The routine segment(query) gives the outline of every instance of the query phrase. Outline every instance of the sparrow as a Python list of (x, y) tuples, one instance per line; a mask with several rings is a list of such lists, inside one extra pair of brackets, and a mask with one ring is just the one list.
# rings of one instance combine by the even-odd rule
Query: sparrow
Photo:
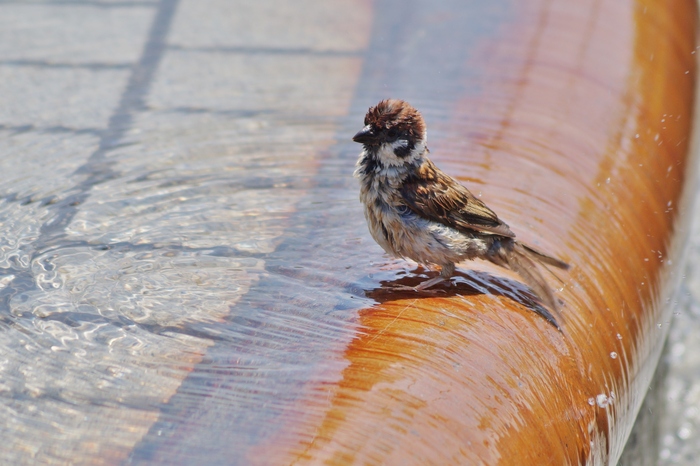
[[(426, 125), (420, 113), (407, 102), (389, 98), (368, 109), (363, 127), (352, 139), (363, 146), (354, 174), (360, 185), (360, 197), (371, 236), (390, 256), (407, 258), (425, 265), (433, 264), (441, 267), (440, 274), (410, 289), (422, 291), (449, 279), (455, 273), (455, 265), (465, 260), (482, 259), (516, 272), (531, 289), (542, 304), (557, 313), (560, 305), (536, 264), (567, 270), (568, 264), (517, 240), (510, 227), (479, 199), (457, 181), (439, 169), (428, 157)], [(558, 324), (552, 319), (552, 323), (558, 328)]]

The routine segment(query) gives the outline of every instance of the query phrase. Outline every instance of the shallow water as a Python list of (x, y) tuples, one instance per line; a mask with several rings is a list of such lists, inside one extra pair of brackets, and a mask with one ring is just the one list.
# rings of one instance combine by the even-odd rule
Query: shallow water
[[(295, 448), (305, 439), (283, 431), (292, 423), (303, 433), (331, 403), (331, 388), (351, 363), (342, 354), (353, 340), (370, 334), (357, 312), (383, 302), (378, 284), (416, 280), (411, 265), (387, 258), (367, 234), (352, 172), (359, 148), (348, 139), (360, 128), (366, 107), (389, 95), (410, 97), (430, 123), (431, 146), (448, 172), (463, 164), (464, 151), (476, 142), (482, 152), (467, 181), (478, 195), (487, 182), (492, 167), (487, 136), (498, 132), (501, 121), (455, 116), (457, 94), (467, 101), (483, 92), (468, 60), (485, 58), (468, 56), (469, 47), (449, 47), (449, 43), (479, 44), (515, 18), (511, 2), (483, 2), (465, 9), (461, 2), (416, 2), (410, 10), (382, 1), (375, 14), (386, 22), (372, 24), (372, 6), (359, 2), (277, 4), (179, 1), (10, 4), (0, 5), (0, 32), (21, 34), (0, 44), (0, 90), (8, 101), (0, 110), (0, 294), (0, 409), (5, 447), (0, 453), (2, 462), (174, 462), (248, 463), (258, 457), (257, 446), (275, 442), (279, 451)], [(528, 294), (517, 282), (466, 269), (456, 280), (458, 292), (486, 292), (526, 301)], [(471, 127), (467, 140), (449, 139), (457, 127)], [(464, 26), (472, 15), (481, 17), (479, 29)], [(371, 50), (366, 42), (373, 26), (376, 42)], [(484, 102), (507, 107), (495, 94)], [(506, 217), (519, 207), (505, 207)]]
[[(349, 336), (341, 302), (359, 295), (336, 272), (355, 260), (344, 255), (331, 267), (317, 267), (343, 251), (335, 245), (331, 257), (319, 257), (329, 232), (319, 233), (330, 211), (343, 216), (359, 213), (355, 191), (349, 189), (354, 156), (327, 177), (324, 189), (312, 181), (322, 154), (335, 144), (339, 115), (344, 114), (356, 77), (362, 30), (329, 35), (322, 30), (337, 25), (337, 11), (321, 9), (313, 20), (326, 26), (310, 29), (302, 20), (290, 34), (297, 42), (240, 44), (235, 33), (203, 44), (204, 35), (188, 36), (187, 28), (197, 3), (162, 2), (158, 4), (28, 6), (3, 5), (8, 23), (19, 29), (38, 13), (45, 19), (33, 35), (27, 34), (23, 61), (9, 53), (0, 70), (14, 79), (4, 83), (10, 109), (1, 125), (0, 231), (2, 235), (0, 295), (5, 305), (0, 346), (0, 387), (4, 445), (0, 458), (6, 462), (120, 461), (147, 435), (132, 460), (151, 455), (152, 445), (168, 427), (199, 431), (211, 440), (183, 446), (177, 453), (181, 459), (220, 447), (222, 428), (210, 419), (200, 422), (187, 409), (209, 418), (221, 412), (233, 423), (232, 413), (257, 414), (247, 430), (235, 429), (252, 439), (233, 439), (230, 445), (250, 444), (290, 400), (270, 395), (278, 392), (298, 396), (290, 386), (306, 382), (323, 342)], [(96, 41), (102, 52), (85, 56), (85, 38), (72, 36), (76, 16), (88, 24), (79, 30), (102, 39), (104, 23), (146, 25), (138, 34), (115, 43)], [(68, 35), (59, 55), (45, 45), (50, 35)], [(321, 74), (330, 85), (305, 90), (301, 84)], [(47, 83), (38, 95), (23, 87), (26, 80)], [(345, 228), (338, 242), (358, 243), (357, 233)], [(212, 6), (223, 15), (229, 6), (222, 2)], [(249, 7), (250, 14), (265, 14), (264, 7)], [(331, 37), (330, 44), (309, 36)]]
[[(386, 259), (367, 234), (352, 173), (359, 148), (350, 141), (367, 106), (389, 93), (408, 94), (416, 83), (432, 81), (432, 89), (415, 102), (429, 119), (461, 88), (464, 60), (459, 47), (434, 56), (429, 50), (446, 39), (440, 22), (426, 26), (432, 33), (401, 54), (427, 63), (418, 71), (405, 60), (390, 68), (386, 79), (363, 79), (372, 86), (355, 95), (371, 18), (363, 6), (340, 2), (332, 8), (315, 8), (311, 18), (301, 18), (298, 11), (247, 5), (245, 15), (221, 1), (204, 10), (195, 2), (162, 2), (157, 4), (3, 5), (8, 28), (41, 15), (43, 28), (26, 33), (0, 64), (10, 101), (2, 123), (1, 198), (0, 294), (6, 307), (0, 351), (0, 407), (5, 413), (3, 461), (35, 460), (54, 462), (100, 457), (112, 462), (130, 453), (132, 461), (191, 457), (214, 461), (274, 436), (278, 428), (295, 416), (294, 402), (325, 381), (332, 383), (346, 363), (340, 353), (357, 332), (357, 311), (375, 302), (364, 295), (384, 273), (390, 281), (399, 262)], [(389, 36), (363, 75), (388, 72), (380, 58), (397, 51), (400, 37)], [(483, 31), (462, 30), (466, 40), (482, 36), (505, 10), (489, 6)], [(401, 21), (420, 21), (423, 5), (393, 18), (389, 30), (402, 35)], [(277, 34), (262, 36), (249, 28), (246, 16), (264, 18)], [(199, 29), (197, 18), (226, 17), (226, 27)], [(38, 94), (21, 82), (50, 82)], [(46, 45), (56, 36), (67, 36), (59, 50)], [(131, 23), (131, 38), (119, 35), (124, 23)], [(299, 17), (290, 30), (288, 15)]]

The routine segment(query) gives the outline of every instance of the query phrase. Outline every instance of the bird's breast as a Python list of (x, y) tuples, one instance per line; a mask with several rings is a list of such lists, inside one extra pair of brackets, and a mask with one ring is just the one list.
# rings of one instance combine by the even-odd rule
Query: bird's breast
[(461, 232), (443, 224), (426, 219), (417, 215), (401, 202), (397, 192), (382, 185), (377, 186), (370, 182), (362, 188), (360, 197), (364, 207), (364, 211), (370, 233), (374, 240), (389, 254), (396, 257), (410, 258), (420, 263), (434, 263), (443, 265), (483, 256), (488, 249), (488, 242), (480, 235)]

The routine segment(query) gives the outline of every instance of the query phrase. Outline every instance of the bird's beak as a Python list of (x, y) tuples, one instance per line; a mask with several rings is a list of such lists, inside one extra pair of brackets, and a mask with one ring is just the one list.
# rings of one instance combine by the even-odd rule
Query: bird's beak
[(373, 130), (372, 131), (371, 125), (367, 125), (353, 137), (353, 141), (358, 143), (365, 144), (371, 144), (377, 141), (377, 136)]

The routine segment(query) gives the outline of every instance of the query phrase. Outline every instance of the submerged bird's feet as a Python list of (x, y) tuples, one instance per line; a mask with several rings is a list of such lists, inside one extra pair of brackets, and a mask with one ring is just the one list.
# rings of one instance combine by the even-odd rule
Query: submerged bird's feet
[(409, 291), (420, 292), (430, 294), (444, 293), (444, 290), (430, 290), (428, 289), (447, 280), (449, 284), (449, 279), (440, 275), (438, 276), (420, 283), (416, 286), (396, 285), (391, 286), (390, 289), (394, 291)]
[(426, 280), (415, 286), (396, 285), (391, 287), (392, 290), (401, 291), (411, 291), (429, 294), (445, 293), (445, 290), (429, 290), (434, 286), (446, 282), (448, 286), (452, 283), (450, 280), (455, 271), (455, 263), (450, 263), (442, 265), (441, 270), (439, 275), (430, 279)]

